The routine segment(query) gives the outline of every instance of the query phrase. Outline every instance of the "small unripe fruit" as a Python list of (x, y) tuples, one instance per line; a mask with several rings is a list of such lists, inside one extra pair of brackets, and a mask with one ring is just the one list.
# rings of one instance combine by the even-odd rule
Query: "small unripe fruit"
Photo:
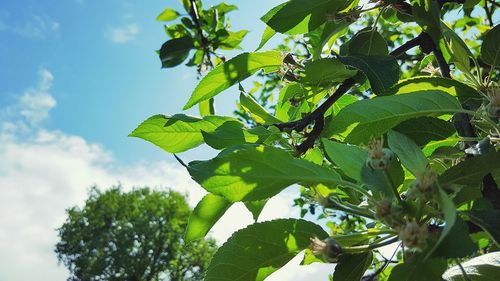
[(324, 260), (327, 262), (336, 262), (343, 251), (341, 246), (333, 237), (329, 237), (325, 240), (321, 240), (316, 237), (311, 238), (311, 243), (310, 248), (315, 255), (322, 255)]
[(386, 169), (389, 165), (393, 157), (393, 152), (387, 148), (383, 148), (383, 141), (380, 139), (372, 139), (368, 145), (369, 151), (369, 156), (366, 163), (371, 168), (377, 170), (382, 170)]
[(409, 248), (413, 248), (421, 250), (426, 246), (426, 240), (428, 236), (428, 228), (426, 224), (420, 225), (417, 222), (413, 221), (412, 222), (408, 222), (403, 226), (401, 228), (399, 232), (399, 239), (402, 240), (403, 244)]

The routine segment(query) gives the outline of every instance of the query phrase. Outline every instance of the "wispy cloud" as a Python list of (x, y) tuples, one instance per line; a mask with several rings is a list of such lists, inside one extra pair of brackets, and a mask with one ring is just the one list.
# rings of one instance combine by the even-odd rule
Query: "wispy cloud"
[(44, 39), (50, 35), (58, 32), (60, 28), (60, 23), (54, 20), (50, 17), (46, 15), (42, 14), (38, 14), (18, 15), (15, 17), (11, 16), (8, 12), (4, 10), (0, 10), (0, 32), (9, 32), (16, 35), (29, 39)]
[(111, 41), (114, 43), (122, 44), (134, 40), (138, 34), (140, 30), (138, 25), (136, 24), (130, 24), (119, 27), (113, 27), (109, 28), (107, 32)]

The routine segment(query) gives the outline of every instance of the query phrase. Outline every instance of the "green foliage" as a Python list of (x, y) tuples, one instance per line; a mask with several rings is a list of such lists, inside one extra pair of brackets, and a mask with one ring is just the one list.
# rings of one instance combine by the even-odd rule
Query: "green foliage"
[(169, 280), (203, 280), (203, 275), (216, 248), (213, 240), (200, 240), (188, 245), (183, 242), (182, 237), (190, 213), (190, 209), (183, 195), (173, 191), (164, 192), (151, 190), (147, 188), (136, 189), (130, 192), (122, 192), (119, 186), (103, 192), (94, 187), (90, 192), (83, 208), (73, 207), (67, 210), (68, 217), (65, 222), (58, 230), (60, 239), (55, 250), (59, 260), (68, 268), (71, 274), (68, 280), (160, 280), (161, 276), (168, 276)]
[[(365, 3), (355, 0), (290, 0), (276, 6), (260, 18), (267, 25), (255, 52), (243, 52), (227, 60), (220, 50), (238, 50), (247, 30), (231, 31), (225, 15), (236, 6), (221, 4), (204, 9), (199, 1), (183, 0), (188, 16), (165, 29), (171, 40), (166, 42), (159, 54), (165, 67), (180, 64), (194, 51), (187, 66), (196, 66), (200, 75), (206, 74), (195, 87), (184, 109), (199, 105), (201, 118), (180, 115), (166, 116), (156, 115), (145, 121), (130, 135), (145, 139), (171, 153), (183, 152), (204, 143), (220, 153), (212, 159), (192, 162), (186, 166), (192, 178), (209, 193), (197, 206), (189, 224), (186, 239), (190, 241), (203, 237), (234, 202), (242, 201), (256, 220), (269, 199), (291, 186), (300, 185), (301, 194), (294, 201), (305, 218), (317, 217), (318, 222), (330, 228), (329, 238), (315, 223), (289, 219), (254, 224), (238, 232), (217, 252), (205, 280), (263, 280), (302, 250), (306, 250), (302, 264), (317, 262), (337, 263), (332, 275), (334, 280), (439, 280), (448, 267), (454, 275), (448, 280), (462, 280), (453, 265), (470, 258), (470, 271), (480, 270), (463, 280), (485, 280), (500, 262), (494, 261), (491, 267), (474, 266), (474, 258), (498, 250), (500, 199), (500, 144), (499, 27), (494, 13), (500, 8), (494, 1), (388, 0)], [(214, 97), (234, 87), (238, 83), (240, 94), (235, 113), (239, 119), (215, 115)], [(400, 244), (394, 252), (395, 266), (376, 250), (395, 241)], [(168, 9), (159, 16), (160, 20), (176, 20), (183, 14)], [(282, 42), (272, 48), (269, 40), (281, 32)], [(256, 52), (267, 47), (274, 49)]]
[(261, 281), (285, 264), (301, 251), (308, 247), (310, 243), (310, 237), (314, 236), (323, 239), (329, 235), (320, 227), (308, 221), (291, 219), (279, 219), (255, 224), (236, 232), (230, 237), (228, 241), (221, 246), (219, 251), (214, 256), (209, 268), (205, 277), (205, 281), (222, 280)]

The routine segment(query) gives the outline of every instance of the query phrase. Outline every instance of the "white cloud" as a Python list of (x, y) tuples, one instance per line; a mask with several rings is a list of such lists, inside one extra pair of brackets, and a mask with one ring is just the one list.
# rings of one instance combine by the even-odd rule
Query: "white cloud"
[[(65, 209), (75, 205), (82, 205), (87, 195), (88, 188), (95, 184), (104, 188), (120, 183), (127, 190), (135, 186), (148, 186), (160, 189), (169, 188), (189, 194), (189, 202), (193, 207), (206, 192), (189, 177), (186, 170), (179, 165), (166, 162), (144, 162), (125, 164), (117, 162), (110, 151), (98, 144), (89, 143), (82, 137), (44, 129), (41, 122), (48, 117), (49, 111), (56, 103), (50, 92), (54, 76), (47, 70), (41, 69), (39, 85), (21, 94), (18, 103), (0, 111), (0, 203), (0, 275), (0, 280), (12, 281), (23, 280), (45, 280), (64, 281), (67, 276), (67, 271), (62, 265), (58, 267), (56, 257), (53, 251), (58, 238), (55, 229), (61, 225), (65, 218)], [(252, 223), (251, 215), (242, 204), (235, 204), (214, 227), (210, 234), (220, 242), (225, 241), (234, 231)], [(298, 217), (298, 210), (291, 208), (292, 199), (298, 190), (284, 192), (269, 201), (262, 214), (261, 221), (281, 217)], [(325, 280), (331, 269), (323, 270), (324, 265), (315, 265), (304, 268), (297, 266), (301, 257), (297, 257), (285, 269), (274, 274), (270, 279), (276, 281), (297, 280), (297, 276), (318, 277), (318, 280)]]
[(136, 24), (130, 24), (120, 27), (112, 27), (108, 29), (108, 33), (112, 42), (120, 44), (129, 42), (130, 41), (135, 39), (140, 30), (139, 31), (139, 26)]

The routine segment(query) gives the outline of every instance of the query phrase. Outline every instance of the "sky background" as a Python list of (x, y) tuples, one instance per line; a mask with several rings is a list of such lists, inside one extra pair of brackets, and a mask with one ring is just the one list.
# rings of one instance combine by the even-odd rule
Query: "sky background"
[[(2, 0), (0, 7), (0, 281), (40, 280), (63, 281), (68, 277), (66, 269), (58, 263), (53, 251), (57, 238), (56, 230), (65, 220), (65, 209), (84, 202), (88, 188), (95, 184), (103, 188), (121, 183), (125, 189), (147, 185), (161, 189), (169, 187), (189, 194), (189, 202), (193, 206), (205, 193), (169, 154), (144, 141), (126, 137), (141, 121), (157, 113), (173, 114), (179, 112), (197, 83), (195, 69), (183, 66), (164, 70), (160, 69), (160, 62), (155, 52), (166, 39), (162, 24), (154, 20), (166, 6), (182, 10), (178, 1), (140, 0), (121, 1), (113, 0)], [(228, 1), (241, 9), (230, 14), (234, 30), (245, 29), (251, 30), (242, 44), (244, 50), (249, 51), (256, 49), (265, 26), (257, 19), (280, 1), (274, 0), (257, 0), (253, 1)], [(234, 205), (210, 233), (220, 242), (225, 241), (232, 232), (252, 222), (251, 216), (242, 205)], [(286, 267), (273, 275), (269, 280), (303, 280), (307, 277), (324, 281), (332, 266), (317, 265), (299, 269), (300, 255)], [(272, 199), (262, 213), (262, 220), (280, 217), (298, 217), (298, 210), (290, 207), (297, 190), (292, 188)], [(216, 100), (220, 114), (230, 114), (238, 95), (236, 90), (228, 90)], [(206, 159), (214, 155), (214, 151), (201, 147), (180, 156), (185, 160)], [(206, 6), (220, 1), (203, 1)], [(197, 111), (187, 111), (195, 116)]]

